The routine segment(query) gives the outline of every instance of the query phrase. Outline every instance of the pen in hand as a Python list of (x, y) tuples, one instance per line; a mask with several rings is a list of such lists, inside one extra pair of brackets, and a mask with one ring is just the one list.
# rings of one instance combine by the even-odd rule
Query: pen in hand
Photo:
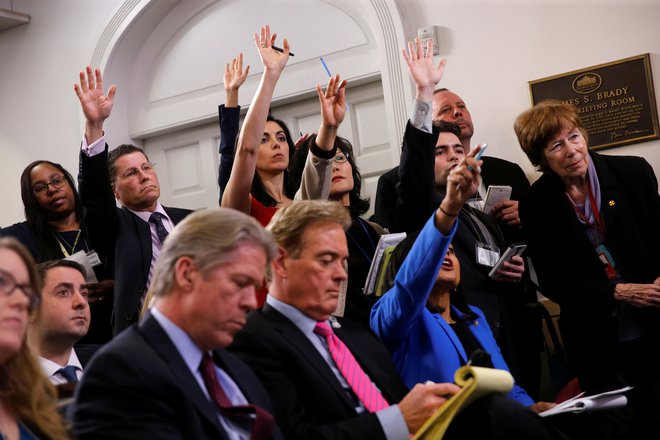
[[(281, 48), (274, 45), (272, 45), (271, 48), (276, 51), (282, 53), (285, 51)], [(291, 52), (289, 52), (289, 56), (293, 57), (295, 54)]]

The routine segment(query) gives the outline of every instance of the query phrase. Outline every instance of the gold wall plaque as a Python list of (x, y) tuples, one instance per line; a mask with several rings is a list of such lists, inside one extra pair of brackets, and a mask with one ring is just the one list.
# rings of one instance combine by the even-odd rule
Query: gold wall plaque
[(533, 105), (547, 99), (556, 99), (576, 106), (584, 125), (589, 132), (589, 145), (591, 149), (602, 149), (646, 141), (660, 138), (657, 109), (653, 84), (649, 53), (590, 67), (529, 82), (531, 100)]

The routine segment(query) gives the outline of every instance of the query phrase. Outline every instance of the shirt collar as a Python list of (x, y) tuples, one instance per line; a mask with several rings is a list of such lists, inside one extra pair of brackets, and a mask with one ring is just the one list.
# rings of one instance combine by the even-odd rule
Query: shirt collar
[(37, 357), (44, 373), (49, 377), (50, 377), (63, 367), (70, 365), (77, 367), (80, 371), (84, 371), (83, 370), (82, 366), (75, 352), (75, 349), (72, 349), (70, 356), (66, 365), (60, 365), (53, 361), (40, 356)]
[(199, 368), (203, 354), (201, 350), (188, 334), (170, 320), (154, 306), (150, 310), (151, 314), (161, 326), (174, 345), (189, 369), (194, 375)]
[[(126, 207), (128, 210), (140, 218), (144, 221), (148, 223), (150, 218), (152, 214), (152, 212), (148, 211), (136, 211)], [(169, 219), (169, 217), (160, 203), (161, 202), (157, 202), (156, 210), (153, 212), (157, 212)]]
[(268, 295), (266, 299), (267, 303), (290, 320), (306, 335), (313, 334), (314, 328), (317, 323), (317, 321), (309, 317), (293, 306), (277, 299), (270, 295)]

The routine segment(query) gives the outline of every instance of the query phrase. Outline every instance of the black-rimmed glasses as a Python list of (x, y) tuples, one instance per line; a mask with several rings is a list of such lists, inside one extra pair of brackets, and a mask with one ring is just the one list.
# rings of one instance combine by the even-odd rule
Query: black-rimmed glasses
[(44, 183), (39, 183), (33, 186), (32, 190), (35, 195), (39, 196), (47, 192), (49, 186), (53, 186), (54, 189), (58, 189), (63, 187), (67, 179), (61, 175), (53, 178), (50, 182)]
[(6, 297), (10, 297), (17, 288), (29, 299), (29, 309), (32, 310), (38, 305), (40, 300), (37, 292), (35, 292), (29, 284), (18, 284), (10, 273), (0, 270), (0, 294)]

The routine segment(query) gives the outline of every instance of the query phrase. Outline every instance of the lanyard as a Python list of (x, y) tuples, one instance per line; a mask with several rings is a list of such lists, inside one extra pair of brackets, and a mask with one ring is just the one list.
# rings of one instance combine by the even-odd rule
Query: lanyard
[(574, 203), (573, 204), (574, 209), (579, 218), (587, 225), (595, 229), (604, 235), (605, 235), (605, 226), (601, 219), (597, 204), (595, 198), (591, 189), (591, 185), (589, 181), (588, 186), (588, 196), (592, 211), (594, 214), (595, 222), (593, 223), (590, 222), (583, 213), (581, 209)]
[[(67, 251), (64, 245), (60, 239), (59, 234), (58, 235), (57, 232), (55, 237), (59, 245), (62, 252), (65, 257), (69, 257), (70, 255)], [(70, 253), (73, 254), (78, 242), (81, 235), (81, 229), (78, 229), (78, 231), (72, 247), (71, 248)], [(65, 239), (65, 242), (68, 246), (68, 241), (67, 243)]]
[(349, 238), (357, 247), (367, 261), (370, 263), (372, 262), (373, 255), (376, 249), (376, 245), (373, 241), (371, 237), (363, 223), (362, 219), (358, 218), (357, 221), (361, 226), (372, 247), (371, 257), (354, 237), (347, 231), (346, 234)]

